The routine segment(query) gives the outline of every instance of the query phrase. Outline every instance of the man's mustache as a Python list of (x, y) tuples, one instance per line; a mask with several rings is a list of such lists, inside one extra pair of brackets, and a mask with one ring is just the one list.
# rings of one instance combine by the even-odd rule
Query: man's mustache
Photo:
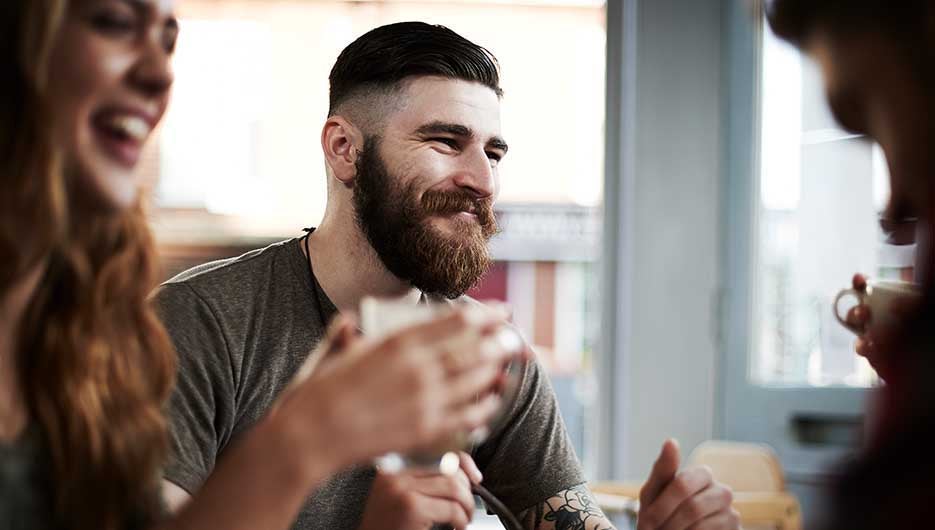
[(464, 191), (448, 191), (430, 190), (423, 193), (421, 200), (421, 205), (425, 214), (451, 214), (465, 212), (475, 214), (479, 220), (485, 222), (494, 218), (492, 200), (488, 198), (479, 199)]

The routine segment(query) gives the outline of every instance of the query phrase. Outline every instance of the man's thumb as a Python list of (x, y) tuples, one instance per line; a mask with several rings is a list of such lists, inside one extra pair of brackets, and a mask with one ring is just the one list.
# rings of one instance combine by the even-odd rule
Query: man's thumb
[(680, 464), (680, 450), (677, 441), (673, 439), (667, 439), (663, 444), (661, 452), (654, 464), (649, 477), (647, 481), (641, 489), (640, 494), (640, 503), (645, 506), (650, 504), (655, 501), (665, 488), (675, 477)]

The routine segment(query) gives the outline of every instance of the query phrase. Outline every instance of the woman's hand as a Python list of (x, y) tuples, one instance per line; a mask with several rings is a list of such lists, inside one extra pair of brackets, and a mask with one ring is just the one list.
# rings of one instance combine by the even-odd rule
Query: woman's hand
[[(867, 359), (873, 368), (882, 379), (886, 380), (891, 368), (889, 364), (892, 357), (892, 348), (898, 331), (890, 327), (878, 325), (872, 326), (872, 312), (869, 306), (862, 303), (859, 303), (848, 311), (845, 320), (848, 326), (859, 335), (855, 343), (856, 352)], [(898, 315), (905, 315), (911, 313), (912, 305), (909, 300), (897, 300), (889, 310)], [(859, 293), (866, 293), (867, 287), (867, 280), (862, 274), (855, 274), (852, 280), (852, 287)]]
[[(408, 328), (379, 340), (356, 336), (354, 321), (347, 317), (338, 317), (320, 346), (309, 358), (279, 402), (272, 415), (294, 435), (299, 447), (311, 447), (301, 442), (302, 438), (317, 439), (323, 434), (328, 440), (324, 453), (310, 454), (310, 458), (331, 458), (343, 465), (354, 464), (390, 451), (404, 452), (438, 442), (457, 432), (469, 431), (486, 423), (500, 408), (500, 399), (495, 391), (502, 385), (504, 363), (521, 352), (513, 351), (496, 335), (504, 324), (504, 312), (469, 306), (458, 308), (435, 320)], [(311, 444), (321, 450), (323, 444)]]

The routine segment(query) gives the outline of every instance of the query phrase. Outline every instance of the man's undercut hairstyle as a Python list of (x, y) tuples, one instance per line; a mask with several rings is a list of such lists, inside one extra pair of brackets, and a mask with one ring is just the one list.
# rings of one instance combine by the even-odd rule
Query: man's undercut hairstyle
[(816, 29), (837, 34), (845, 34), (849, 32), (861, 32), (869, 30), (881, 31), (904, 38), (921, 36), (925, 33), (927, 5), (929, 0), (770, 0), (767, 7), (767, 17), (771, 27), (778, 36), (800, 47), (805, 47)]
[(496, 58), (486, 49), (473, 43), (444, 26), (415, 22), (400, 22), (379, 27), (366, 33), (347, 46), (338, 57), (329, 76), (330, 85), (329, 116), (335, 115), (342, 104), (354, 98), (384, 93), (391, 93), (400, 89), (404, 80), (418, 76), (434, 76), (480, 83), (492, 89), (499, 97), (503, 94), (499, 84), (499, 68)]

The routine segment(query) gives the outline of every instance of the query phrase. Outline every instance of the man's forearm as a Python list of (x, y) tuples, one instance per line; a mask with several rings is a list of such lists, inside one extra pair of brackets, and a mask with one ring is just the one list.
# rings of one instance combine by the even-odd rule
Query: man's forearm
[(580, 485), (560, 492), (540, 504), (521, 513), (519, 517), (520, 521), (526, 530), (614, 530), (613, 526), (595, 502), (593, 496), (586, 485)]

